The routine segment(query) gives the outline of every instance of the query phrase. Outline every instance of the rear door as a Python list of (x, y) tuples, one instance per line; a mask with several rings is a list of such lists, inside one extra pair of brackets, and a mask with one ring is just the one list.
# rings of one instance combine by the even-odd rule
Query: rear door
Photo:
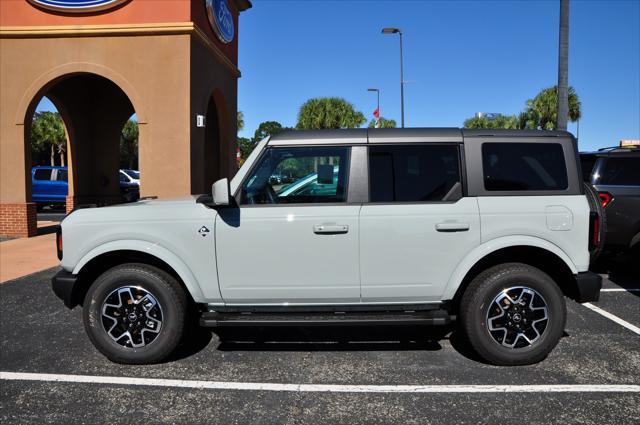
[(464, 197), (461, 160), (461, 145), (456, 143), (394, 144), (385, 145), (372, 145), (368, 147), (369, 179), (369, 202), (363, 206), (360, 215), (360, 249), (362, 302), (418, 302), (439, 301), (451, 274), (466, 254), (480, 244), (479, 212), (476, 198)]
[(54, 171), (50, 185), (49, 191), (51, 198), (57, 202), (66, 202), (66, 198), (68, 194), (68, 170), (65, 168), (59, 168)]

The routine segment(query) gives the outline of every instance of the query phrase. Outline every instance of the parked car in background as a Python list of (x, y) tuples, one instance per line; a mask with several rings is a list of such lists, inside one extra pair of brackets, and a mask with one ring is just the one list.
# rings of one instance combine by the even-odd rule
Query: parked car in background
[(133, 178), (124, 170), (120, 170), (119, 173), (120, 191), (124, 201), (127, 202), (134, 202), (140, 198), (140, 186), (139, 181)]
[[(36, 166), (32, 168), (32, 199), (37, 205), (38, 209), (48, 206), (64, 206), (66, 203), (66, 198), (68, 194), (68, 167), (56, 166)], [(139, 199), (139, 181), (136, 181), (121, 170), (119, 173), (120, 184), (120, 192), (124, 202), (132, 202)]]
[(140, 183), (140, 173), (138, 170), (126, 169), (122, 169), (121, 168), (120, 173), (124, 173), (130, 183), (134, 183), (138, 184), (139, 187)]
[(55, 166), (37, 166), (32, 168), (32, 199), (37, 205), (39, 210), (45, 206), (52, 206), (54, 205), (61, 206), (65, 205), (68, 191), (68, 171), (67, 167)]
[(606, 222), (606, 233), (604, 239), (604, 250), (612, 252), (626, 251), (633, 248), (640, 248), (640, 147), (636, 146), (604, 148), (594, 152), (586, 152), (580, 153), (582, 172), (585, 182), (592, 184), (597, 192), (604, 210), (604, 222)]

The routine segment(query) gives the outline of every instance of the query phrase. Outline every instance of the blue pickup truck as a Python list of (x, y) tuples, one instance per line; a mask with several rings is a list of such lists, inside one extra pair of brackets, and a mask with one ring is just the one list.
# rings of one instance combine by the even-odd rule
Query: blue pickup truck
[(46, 205), (65, 204), (68, 191), (68, 171), (67, 167), (53, 166), (37, 166), (32, 168), (32, 201), (36, 203), (39, 208)]
[[(52, 205), (65, 205), (68, 192), (68, 168), (60, 166), (36, 166), (32, 168), (32, 199), (37, 205), (39, 209), (45, 206)], [(120, 191), (124, 202), (131, 202), (139, 199), (139, 183), (136, 182), (120, 169)]]

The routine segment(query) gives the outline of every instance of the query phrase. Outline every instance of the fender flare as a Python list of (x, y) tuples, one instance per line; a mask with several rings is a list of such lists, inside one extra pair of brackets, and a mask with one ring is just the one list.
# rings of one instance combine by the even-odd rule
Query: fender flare
[(94, 248), (84, 255), (74, 268), (72, 272), (76, 276), (87, 263), (101, 255), (116, 251), (136, 251), (153, 256), (169, 265), (177, 274), (185, 285), (195, 302), (200, 303), (206, 302), (197, 280), (190, 270), (180, 258), (167, 249), (157, 244), (142, 240), (116, 240), (100, 245)]
[(560, 248), (556, 245), (538, 237), (521, 235), (523, 236), (510, 236), (500, 237), (483, 243), (470, 252), (459, 264), (452, 274), (445, 288), (442, 299), (447, 300), (453, 299), (457, 291), (463, 280), (472, 267), (488, 255), (501, 249), (520, 246), (526, 246), (544, 249), (554, 254), (564, 262), (573, 274), (577, 274), (578, 270), (568, 255)]

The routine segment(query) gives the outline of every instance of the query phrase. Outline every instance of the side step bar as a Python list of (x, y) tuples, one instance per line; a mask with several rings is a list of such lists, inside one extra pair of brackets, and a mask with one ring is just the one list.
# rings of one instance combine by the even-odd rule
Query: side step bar
[(400, 311), (376, 312), (350, 312), (304, 313), (232, 313), (210, 312), (201, 313), (200, 325), (206, 327), (241, 327), (252, 326), (265, 327), (288, 326), (352, 326), (375, 325), (446, 325), (456, 318), (451, 316), (444, 310), (428, 310), (426, 311), (416, 311), (404, 312)]

